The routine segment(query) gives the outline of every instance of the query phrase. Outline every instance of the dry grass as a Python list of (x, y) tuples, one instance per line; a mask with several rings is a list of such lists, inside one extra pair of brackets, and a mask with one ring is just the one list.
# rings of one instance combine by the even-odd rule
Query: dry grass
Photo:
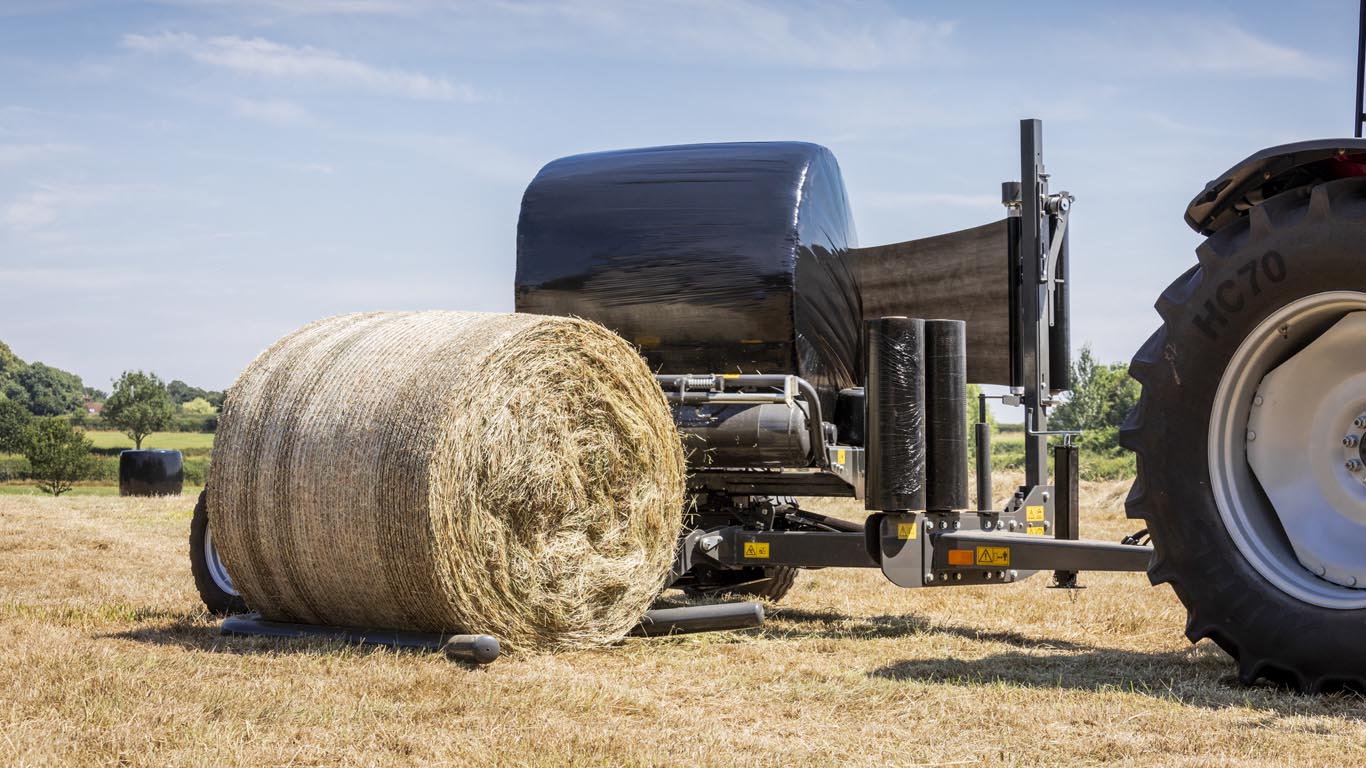
[[(825, 571), (805, 574), (762, 631), (634, 641), (610, 649), (506, 658), (483, 670), (458, 666), (437, 656), (222, 637), (199, 609), (185, 562), (190, 500), (0, 497), (0, 763), (179, 765), (497, 764), (518, 765), (1042, 765), (1114, 763), (1135, 765), (1366, 764), (1366, 702), (1353, 695), (1306, 697), (1268, 687), (1242, 688), (1233, 680), (1233, 665), (1213, 646), (1190, 647), (1180, 634), (1185, 614), (1168, 590), (1150, 588), (1142, 575), (1083, 575), (1088, 589), (1073, 593), (1046, 589), (1041, 577), (1007, 586), (903, 592), (871, 572)], [(1122, 482), (1086, 487), (1083, 532), (1112, 540), (1135, 527), (1121, 517)]]

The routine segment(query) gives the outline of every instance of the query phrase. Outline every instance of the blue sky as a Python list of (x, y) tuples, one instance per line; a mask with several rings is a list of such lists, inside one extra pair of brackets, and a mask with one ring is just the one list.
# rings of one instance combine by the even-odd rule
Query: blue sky
[(142, 368), (211, 388), (226, 387), (255, 354), (288, 330), (322, 316), (355, 310), (441, 308), (510, 311), (520, 193), (541, 164), (563, 155), (612, 148), (706, 141), (796, 139), (829, 145), (841, 163), (863, 246), (898, 241), (980, 224), (999, 217), (999, 182), (1018, 176), (1018, 118), (1041, 117), (1053, 185), (1074, 192), (1074, 339), (1090, 341), (1103, 359), (1125, 361), (1157, 323), (1151, 305), (1161, 289), (1191, 263), (1198, 238), (1181, 222), (1184, 205), (1212, 177), (1259, 147), (1351, 132), (1356, 3), (1063, 3), (529, 2), (445, 3), (422, 0), (340, 0), (128, 3), (3, 0), (0, 4), (0, 335), (21, 357), (61, 366), (104, 388), (122, 369)]

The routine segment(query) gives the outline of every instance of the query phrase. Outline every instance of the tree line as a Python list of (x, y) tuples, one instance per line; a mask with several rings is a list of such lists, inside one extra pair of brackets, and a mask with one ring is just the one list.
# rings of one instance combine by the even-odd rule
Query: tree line
[(0, 341), (0, 453), (23, 454), (30, 464), (29, 475), (37, 480), (40, 490), (59, 496), (89, 474), (93, 460), (91, 443), (77, 424), (88, 421), (86, 402), (99, 403), (99, 423), (127, 434), (138, 449), (149, 434), (169, 428), (179, 414), (215, 419), (225, 393), (195, 388), (177, 380), (168, 385), (152, 372), (126, 371), (114, 382), (110, 393), (84, 386), (79, 376), (38, 362), (25, 363)]

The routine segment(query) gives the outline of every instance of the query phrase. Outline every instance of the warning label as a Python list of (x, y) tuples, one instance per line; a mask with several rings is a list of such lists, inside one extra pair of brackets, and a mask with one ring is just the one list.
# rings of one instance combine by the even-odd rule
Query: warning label
[(1045, 535), (1046, 531), (1045, 526), (1034, 526), (1032, 525), (1027, 527), (1026, 533), (1030, 535)]
[(1010, 549), (1007, 547), (1000, 547), (980, 546), (976, 548), (976, 564), (980, 566), (986, 566), (997, 567), (1010, 565)]
[(766, 559), (770, 557), (768, 542), (744, 542), (743, 547), (743, 555), (745, 558), (758, 559)]
[(897, 528), (897, 538), (903, 540), (913, 540), (917, 539), (917, 535), (918, 527), (917, 523), (912, 522), (910, 523), (898, 523)]
[(1045, 520), (1045, 507), (1041, 505), (1031, 505), (1026, 507), (1026, 520), (1029, 522), (1040, 522)]

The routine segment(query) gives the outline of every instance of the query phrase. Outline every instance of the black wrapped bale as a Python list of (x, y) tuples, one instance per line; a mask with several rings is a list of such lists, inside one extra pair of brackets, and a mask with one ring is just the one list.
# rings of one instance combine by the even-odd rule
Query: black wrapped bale
[(638, 346), (654, 370), (665, 373), (755, 373), (800, 375), (817, 387), (824, 413), (833, 413), (837, 391), (857, 385), (863, 362), (860, 295), (843, 254), (857, 242), (839, 166), (829, 150), (809, 143), (773, 142), (673, 146), (571, 156), (551, 162), (540, 171), (524, 193), (518, 229), (516, 299), (517, 312), (577, 316), (601, 323)]
[(926, 431), (925, 414), (926, 386), (924, 320), (901, 317), (889, 317), (867, 321), (868, 361), (865, 422), (866, 478), (865, 508), (870, 510), (907, 511), (926, 509)]
[(119, 457), (119, 478), (120, 496), (143, 496), (176, 495), (182, 493), (184, 481), (183, 456), (179, 450), (148, 449), (121, 451)]

